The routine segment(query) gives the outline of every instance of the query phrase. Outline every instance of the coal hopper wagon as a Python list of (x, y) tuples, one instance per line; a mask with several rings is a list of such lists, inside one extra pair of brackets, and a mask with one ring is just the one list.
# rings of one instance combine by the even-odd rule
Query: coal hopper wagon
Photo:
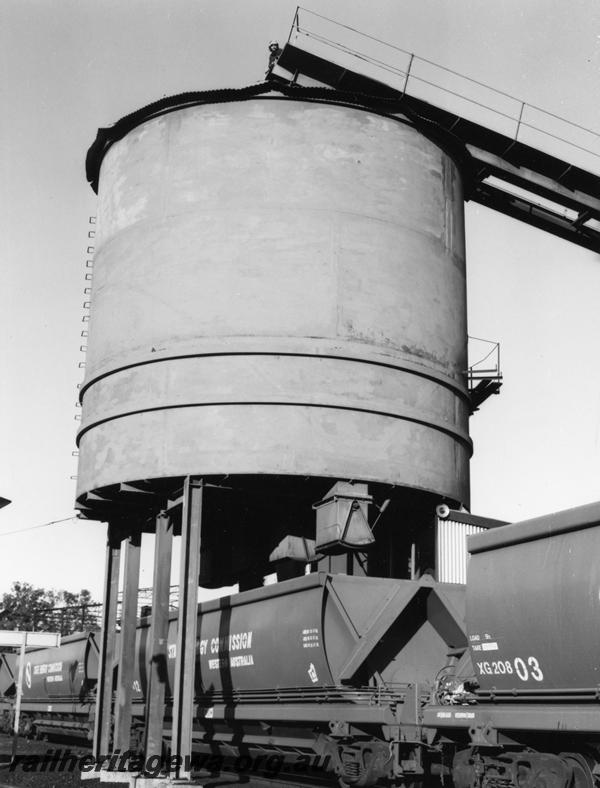
[[(291, 775), (318, 763), (320, 778), (358, 786), (448, 782), (458, 787), (594, 788), (600, 761), (599, 649), (600, 577), (595, 558), (600, 538), (600, 504), (594, 504), (483, 532), (470, 538), (471, 557), (467, 585), (440, 583), (427, 575), (412, 581), (316, 573), (199, 605), (195, 684), (194, 753), (221, 758), (223, 764), (244, 758), (257, 762), (277, 759), (283, 772)], [(93, 634), (75, 636), (56, 649), (37, 649), (26, 654), (23, 706), (26, 733), (84, 735), (92, 729), (96, 658)], [(147, 646), (149, 622), (143, 619), (137, 630), (131, 749), (137, 753), (143, 740), (149, 656)], [(177, 618), (171, 617), (165, 660), (164, 756), (168, 757)], [(11, 693), (4, 660), (2, 676), (5, 704)]]
[[(95, 632), (81, 632), (62, 638), (62, 646), (55, 648), (37, 648), (27, 650), (23, 670), (22, 693), (18, 728), (23, 735), (31, 737), (62, 735), (88, 739), (93, 726), (94, 693), (97, 681), (98, 651)], [(16, 687), (19, 671), (19, 656), (10, 653), (0, 655), (0, 705), (2, 730), (8, 732), (13, 730)]]

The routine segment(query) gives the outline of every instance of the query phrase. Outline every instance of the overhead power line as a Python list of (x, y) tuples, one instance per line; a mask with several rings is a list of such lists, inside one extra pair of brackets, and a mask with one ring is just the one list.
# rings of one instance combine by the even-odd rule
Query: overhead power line
[(17, 529), (12, 531), (4, 532), (0, 532), (0, 537), (18, 534), (33, 530), (47, 527), (52, 525), (66, 522), (70, 520), (74, 520), (78, 519), (74, 514), (72, 516), (52, 521), (47, 522), (42, 524), (36, 525), (21, 529)]

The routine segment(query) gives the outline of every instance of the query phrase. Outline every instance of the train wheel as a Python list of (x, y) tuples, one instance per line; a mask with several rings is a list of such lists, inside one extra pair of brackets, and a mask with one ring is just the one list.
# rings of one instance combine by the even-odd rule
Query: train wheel
[(580, 753), (572, 753), (564, 752), (559, 755), (572, 769), (572, 777), (569, 788), (594, 788), (595, 783), (592, 771), (593, 763), (592, 759)]

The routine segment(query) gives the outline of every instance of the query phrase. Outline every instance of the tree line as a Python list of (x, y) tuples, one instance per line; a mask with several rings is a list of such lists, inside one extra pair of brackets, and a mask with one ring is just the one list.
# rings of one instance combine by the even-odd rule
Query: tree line
[(3, 594), (0, 604), (0, 629), (9, 630), (48, 631), (58, 631), (64, 636), (80, 630), (98, 628), (100, 607), (93, 599), (89, 591), (85, 589), (75, 593), (64, 590), (52, 590), (36, 587), (29, 583), (14, 582), (10, 591)]

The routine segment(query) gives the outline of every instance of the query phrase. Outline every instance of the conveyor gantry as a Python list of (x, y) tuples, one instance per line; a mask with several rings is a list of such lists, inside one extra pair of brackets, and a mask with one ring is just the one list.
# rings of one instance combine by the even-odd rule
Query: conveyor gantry
[[(516, 120), (516, 135), (511, 137), (412, 95), (407, 88), (412, 56), (405, 72), (387, 67), (381, 60), (365, 56), (322, 35), (313, 34), (299, 22), (299, 8), (288, 40), (269, 79), (303, 83), (313, 80), (320, 84), (351, 93), (397, 100), (406, 111), (440, 127), (460, 141), (468, 153), (472, 167), (473, 184), (469, 199), (593, 251), (600, 252), (600, 175), (518, 140), (519, 128), (528, 125), (523, 122), (522, 112)], [(337, 60), (348, 60), (348, 56), (368, 64), (378, 64), (379, 69), (405, 78), (400, 89), (302, 48), (298, 43), (311, 38), (334, 51)], [(600, 172), (600, 135), (569, 123), (586, 134), (598, 148), (598, 152), (575, 144), (570, 145), (574, 152), (585, 152), (590, 160), (596, 156)], [(559, 140), (558, 135), (546, 133), (548, 138)], [(545, 112), (548, 117), (559, 119)]]

